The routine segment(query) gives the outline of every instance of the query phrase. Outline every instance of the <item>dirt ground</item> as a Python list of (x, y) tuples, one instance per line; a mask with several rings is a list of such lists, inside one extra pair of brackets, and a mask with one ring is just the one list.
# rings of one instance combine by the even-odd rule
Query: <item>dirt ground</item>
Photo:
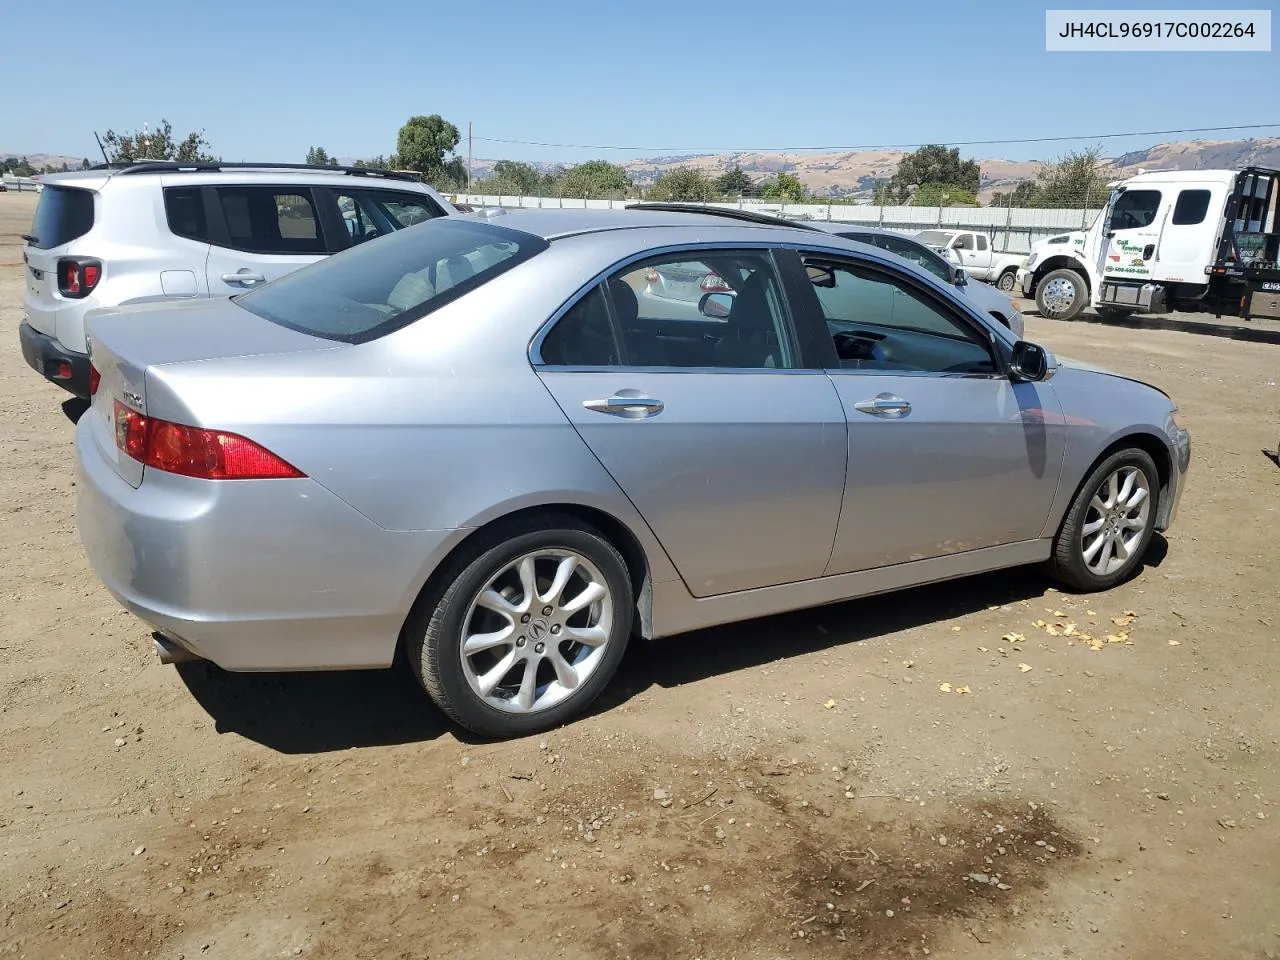
[(1034, 570), (1019, 570), (632, 647), (615, 683), (592, 716), (539, 739), (478, 744), (450, 728), (408, 678), (392, 673), (236, 677), (204, 666), (164, 667), (152, 655), (148, 629), (118, 608), (86, 566), (75, 530), (71, 424), (60, 392), (27, 368), (17, 347), (22, 268), (18, 234), (28, 228), (32, 197), (0, 194), (0, 407), (7, 425), (0, 444), (0, 956), (89, 958), (468, 957), (665, 958), (888, 957), (1273, 959), (1280, 951), (1280, 641), (1276, 538), (1280, 469), (1263, 453), (1280, 439), (1280, 346), (1028, 317), (1028, 333), (1061, 353), (1130, 372), (1173, 390), (1192, 424), (1194, 465), (1178, 523), (1136, 580), (1109, 594), (1078, 598), (1053, 591)]

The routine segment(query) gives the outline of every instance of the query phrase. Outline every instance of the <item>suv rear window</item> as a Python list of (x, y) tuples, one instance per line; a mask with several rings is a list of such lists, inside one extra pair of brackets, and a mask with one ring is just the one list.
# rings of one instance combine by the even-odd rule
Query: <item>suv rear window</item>
[(89, 190), (46, 184), (40, 194), (35, 213), (31, 233), (36, 239), (31, 245), (39, 249), (48, 249), (61, 246), (88, 233), (94, 225), (94, 194)]
[(464, 222), (458, 219), (439, 218), (349, 249), (284, 276), (260, 288), (233, 298), (240, 306), (272, 322), (316, 337), (352, 343), (366, 342), (396, 331), (489, 281), (547, 248), (547, 241), (529, 234), (485, 223)]

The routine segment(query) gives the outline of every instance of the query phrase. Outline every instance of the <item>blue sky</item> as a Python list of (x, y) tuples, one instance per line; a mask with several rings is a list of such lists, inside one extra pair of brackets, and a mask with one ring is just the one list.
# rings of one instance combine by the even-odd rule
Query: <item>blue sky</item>
[[(215, 151), (227, 159), (301, 161), (310, 144), (347, 158), (391, 153), (399, 126), (412, 114), (439, 113), (478, 138), (707, 151), (748, 148), (948, 142), (1280, 122), (1280, 109), (1269, 94), (1280, 78), (1277, 53), (1046, 53), (1044, 49), (1044, 5), (1018, 0), (987, 2), (792, 2), (665, 0), (623, 4), (577, 0), (435, 4), (402, 0), (342, 5), (290, 0), (219, 0), (213, 6), (138, 0), (108, 5), (61, 0), (54, 19), (32, 12), (30, 28), (0, 29), (0, 88), (7, 92), (0, 120), (0, 149), (95, 157), (92, 129), (134, 129), (167, 117), (179, 133), (202, 126)], [(476, 139), (476, 157), (542, 160), (629, 159), (664, 152), (543, 147)], [(1049, 158), (1079, 143), (1007, 144), (961, 148), (968, 157)], [(1108, 155), (1186, 136), (1165, 136), (1102, 141)], [(1214, 139), (1280, 134), (1280, 125), (1265, 131), (1202, 135)], [(1036, 94), (1050, 83), (1062, 91), (1055, 104)]]

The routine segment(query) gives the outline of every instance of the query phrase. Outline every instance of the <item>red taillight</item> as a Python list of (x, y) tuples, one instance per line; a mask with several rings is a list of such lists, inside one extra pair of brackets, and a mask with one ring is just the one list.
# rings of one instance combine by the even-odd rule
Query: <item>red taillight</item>
[(185, 476), (211, 480), (297, 478), (306, 476), (294, 467), (254, 442), (236, 434), (188, 426), (146, 416), (116, 400), (114, 407), (116, 444), (128, 456), (152, 468)]
[(100, 383), (100, 373), (94, 365), (90, 362), (89, 373), (89, 392), (91, 397), (95, 395)]
[(700, 283), (700, 288), (705, 292), (732, 292), (732, 288), (720, 277), (717, 274), (711, 273), (704, 276)]
[(82, 298), (89, 295), (97, 285), (102, 275), (102, 264), (96, 260), (69, 258), (61, 258), (57, 264), (57, 274), (59, 291), (62, 296), (75, 299)]

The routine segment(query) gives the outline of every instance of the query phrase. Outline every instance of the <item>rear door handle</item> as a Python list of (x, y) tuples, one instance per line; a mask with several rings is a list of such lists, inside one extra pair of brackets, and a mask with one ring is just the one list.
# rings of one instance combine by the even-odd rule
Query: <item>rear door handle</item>
[(261, 274), (251, 272), (246, 269), (235, 273), (225, 273), (221, 275), (222, 281), (229, 284), (242, 284), (249, 285), (265, 282), (265, 277)]
[(629, 419), (637, 419), (655, 416), (663, 411), (664, 405), (662, 401), (644, 396), (637, 391), (631, 390), (624, 390), (606, 398), (582, 401), (585, 409)]
[(872, 399), (859, 401), (853, 404), (854, 408), (860, 412), (888, 419), (895, 419), (906, 415), (911, 409), (910, 403), (895, 395), (887, 393), (881, 393)]

